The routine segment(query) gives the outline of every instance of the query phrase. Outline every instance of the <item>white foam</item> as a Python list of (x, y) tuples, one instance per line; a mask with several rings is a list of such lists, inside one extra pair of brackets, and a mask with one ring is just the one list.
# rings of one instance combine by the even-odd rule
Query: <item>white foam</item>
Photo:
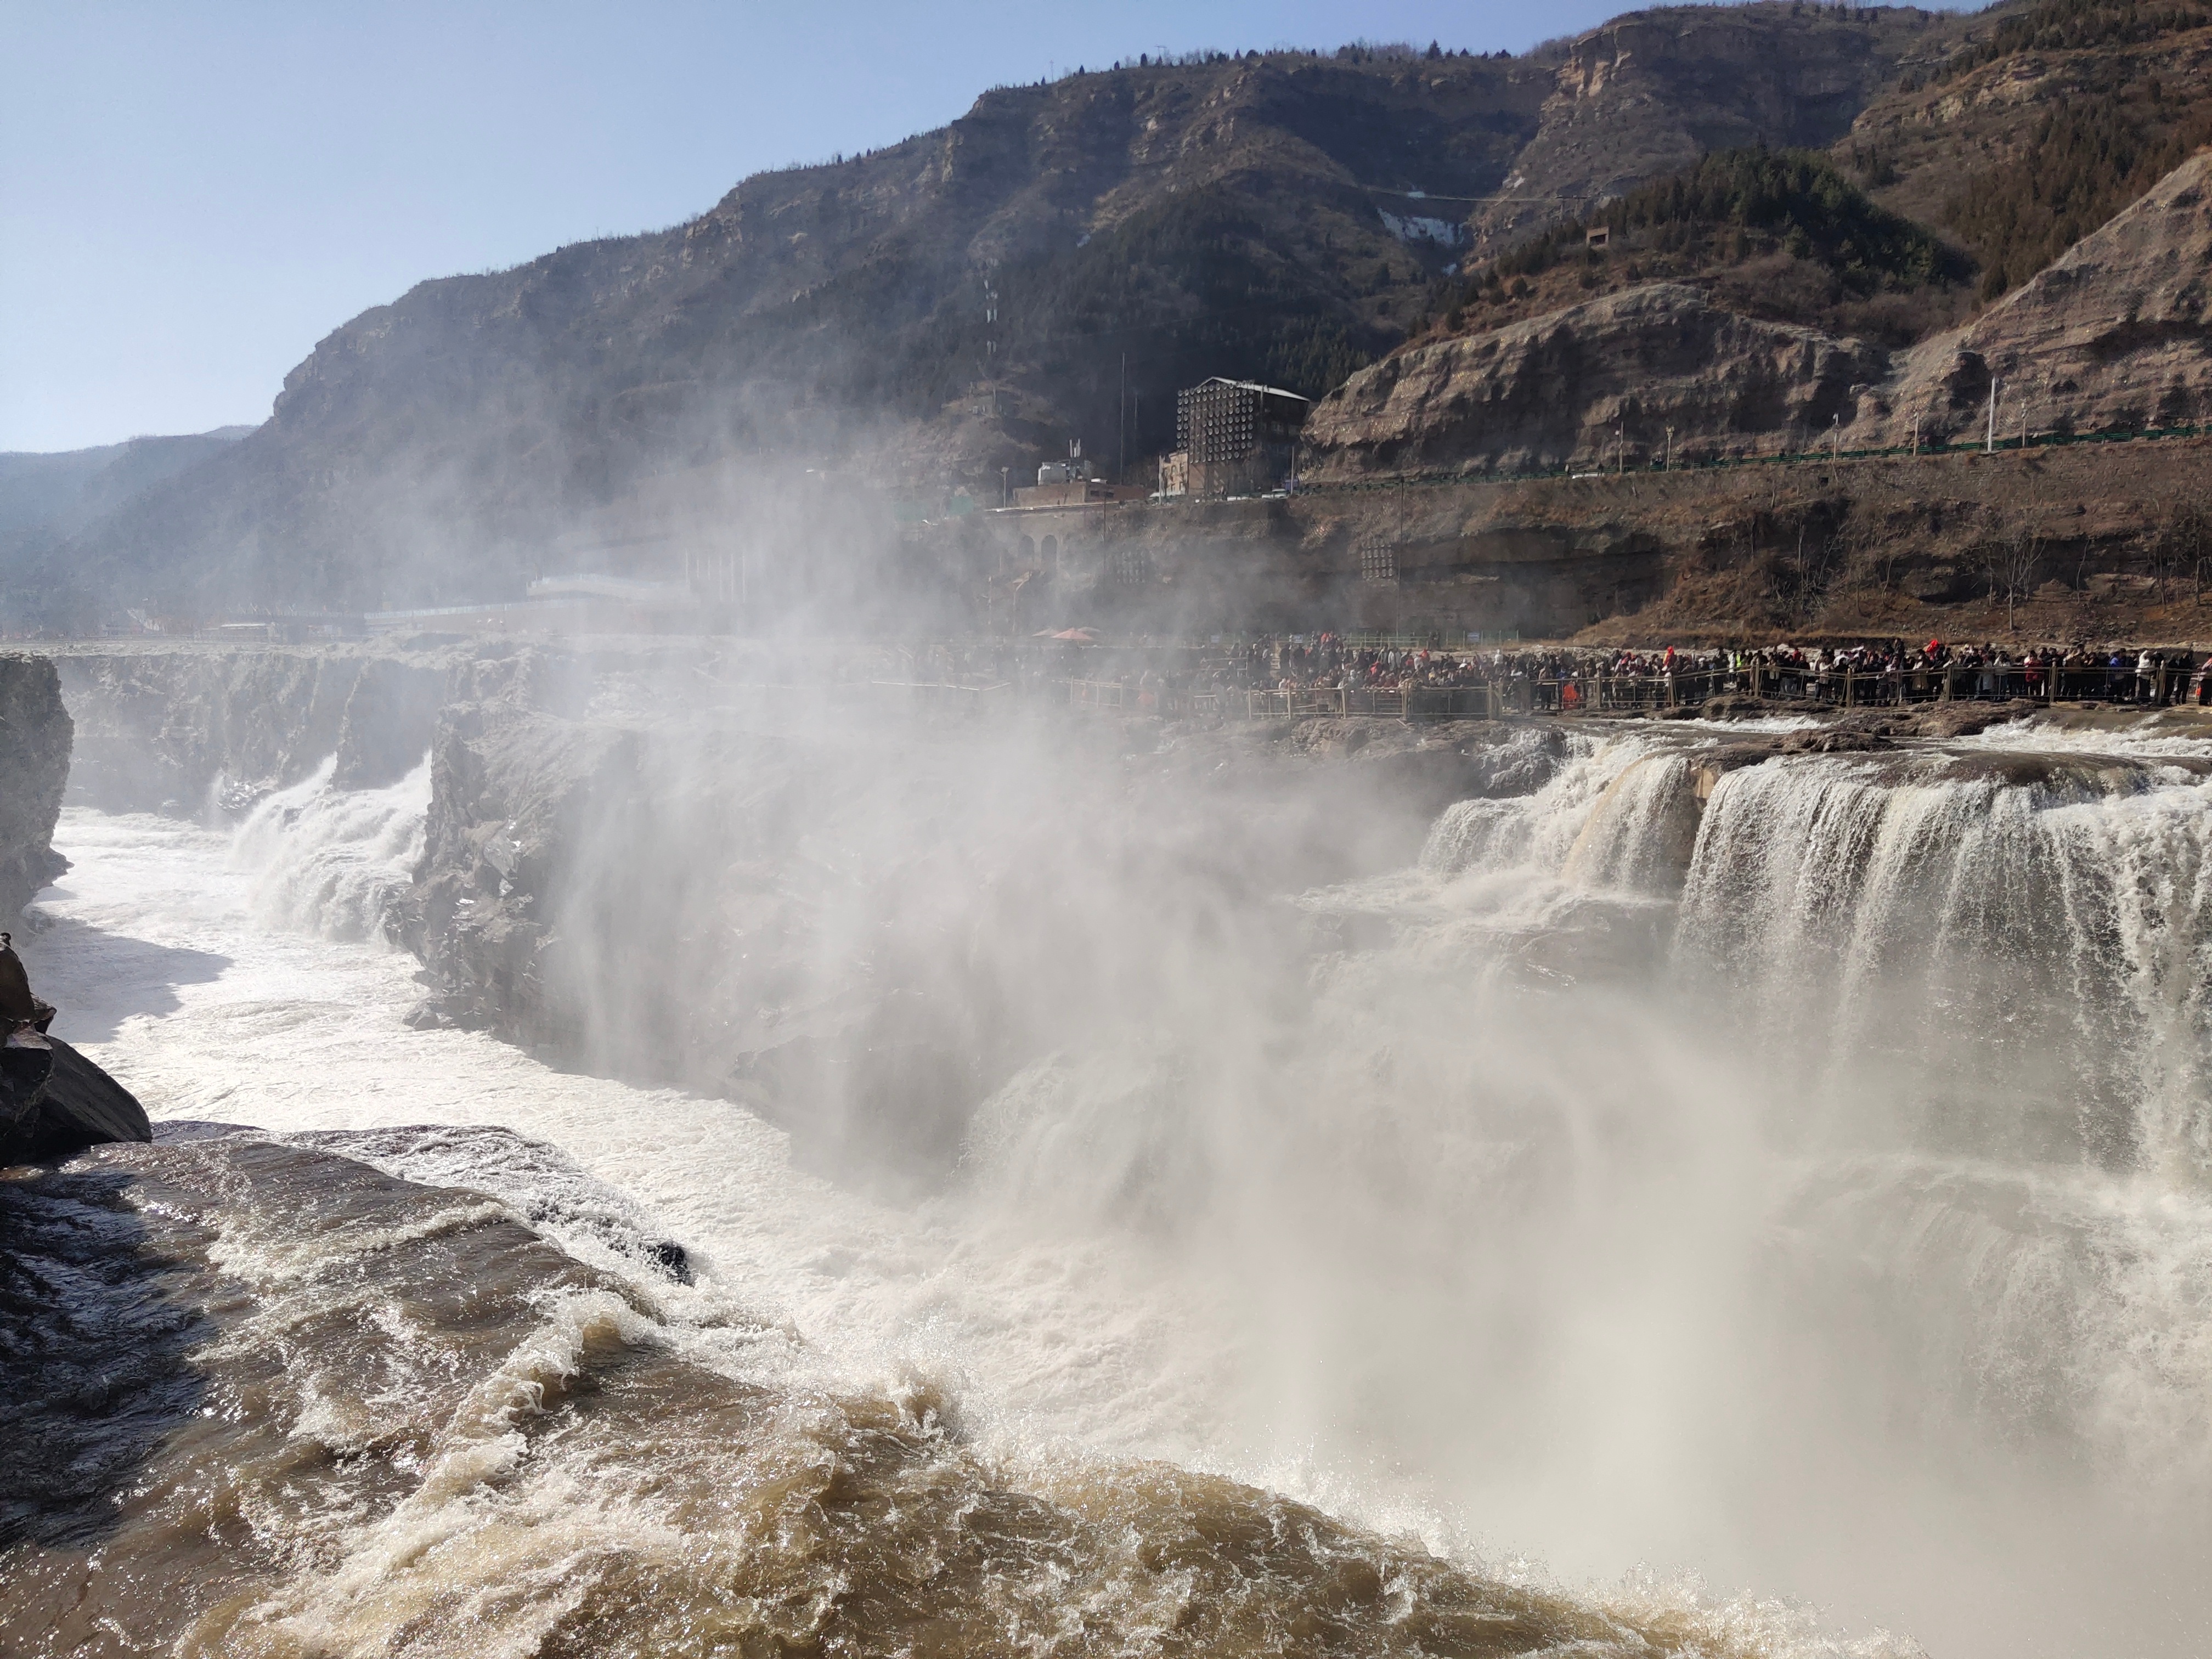
[[(480, 1034), (408, 1030), (414, 964), (347, 924), (410, 846), (405, 789), (348, 799), (313, 781), (230, 839), (159, 818), (66, 815), (71, 872), (31, 956), (63, 1022), (165, 1117), (216, 1117), (288, 1130), (495, 1123), (550, 1143), (622, 1200), (607, 1212), (692, 1251), (698, 1282), (652, 1290), (689, 1357), (729, 1375), (799, 1389), (931, 1387), (956, 1395), (982, 1449), (1017, 1476), (1072, 1457), (1152, 1456), (1267, 1482), (1497, 1565), (1532, 1547), (1568, 1575), (1611, 1579), (1639, 1559), (1657, 1568), (1619, 1592), (1626, 1607), (1681, 1597), (1692, 1565), (1722, 1589), (1698, 1613), (1786, 1652), (1875, 1651), (1776, 1594), (1827, 1601), (1842, 1622), (1934, 1632), (1962, 1653), (2126, 1626), (2158, 1534), (2204, 1492), (2212, 1319), (2199, 1292), (2212, 1218), (2172, 1164), (2109, 1171), (1934, 1151), (1892, 1121), (1891, 1077), (1821, 1047), (1838, 1029), (1884, 1036), (1880, 984), (1848, 981), (1916, 914), (1966, 939), (1991, 912), (1963, 902), (1916, 912), (1921, 881), (1981, 860), (2000, 878), (2021, 847), (2115, 878), (2068, 901), (2108, 971), (2106, 1007), (2154, 1053), (2195, 1027), (2157, 1025), (2194, 969), (2196, 848), (2212, 808), (2191, 787), (2041, 809), (1963, 783), (1917, 797), (1847, 757), (1812, 757), (1729, 775), (1706, 812), (1686, 902), (1715, 957), (1803, 980), (1808, 1043), (1779, 1018), (1746, 1035), (1673, 986), (1685, 965), (1619, 927), (1668, 910), (1644, 854), (1685, 784), (1676, 740), (1657, 732), (1571, 737), (1557, 776), (1529, 797), (1449, 808), (1420, 868), (1306, 897), (1310, 912), (1369, 916), (1384, 936), (1302, 963), (1178, 963), (1176, 982), (1195, 1002), (1034, 1060), (987, 1103), (959, 1185), (910, 1207), (873, 1203), (793, 1169), (785, 1137), (738, 1105), (554, 1071)], [(1620, 979), (1551, 997), (1509, 974), (1574, 943), (1616, 957)], [(459, 1139), (410, 1170), (526, 1200), (530, 1173), (472, 1168)], [(2056, 1501), (2045, 1452), (2085, 1483), (2073, 1507)], [(1832, 1136), (1792, 1119), (1801, 1100), (1848, 1116)], [(515, 1573), (550, 1571), (544, 1543), (513, 1544)], [(2191, 1146), (2185, 1084), (2163, 1145)]]

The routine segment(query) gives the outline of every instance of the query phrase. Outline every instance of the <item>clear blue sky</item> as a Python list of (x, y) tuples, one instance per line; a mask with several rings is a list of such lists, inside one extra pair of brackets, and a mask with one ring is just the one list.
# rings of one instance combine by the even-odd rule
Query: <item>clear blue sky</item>
[(0, 450), (58, 449), (264, 419), (283, 376), (330, 329), (426, 277), (515, 264), (568, 241), (672, 224), (706, 209), (741, 177), (761, 169), (882, 144), (957, 118), (984, 87), (1165, 48), (1334, 46), (1354, 38), (1519, 50), (1626, 9), (1619, 0), (1124, 0), (1119, 4), (702, 3), (657, 0), (604, 4), (207, 0), (0, 0)]

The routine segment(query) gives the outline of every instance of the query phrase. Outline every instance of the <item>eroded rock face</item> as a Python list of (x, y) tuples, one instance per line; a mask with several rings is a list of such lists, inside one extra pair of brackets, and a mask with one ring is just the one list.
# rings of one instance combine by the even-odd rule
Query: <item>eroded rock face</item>
[(1575, 39), (1560, 63), (1534, 136), (1516, 156), (1504, 189), (1473, 216), (1478, 254), (1498, 252), (1561, 215), (1561, 202), (1601, 199), (1714, 150), (1745, 144), (1820, 146), (1842, 137), (1860, 109), (1889, 79), (1899, 58), (1929, 51), (1923, 13), (1876, 10), (1854, 14), (1808, 14), (1771, 8), (1683, 8), (1627, 14)]
[(2212, 153), (2187, 161), (2144, 197), (1973, 322), (1895, 356), (1869, 342), (1742, 316), (1714, 305), (1695, 286), (1652, 283), (1493, 331), (1411, 346), (1358, 373), (1317, 406), (1307, 429), (1310, 476), (1321, 483), (1420, 472), (1518, 471), (1566, 465), (1608, 465), (1618, 422), (1628, 419), (1631, 465), (1657, 450), (1668, 427), (1678, 453), (1769, 454), (1814, 446), (1832, 432), (1846, 450), (1972, 440), (1984, 434), (1991, 376), (2001, 381), (1996, 435), (2014, 439), (2021, 432), (2135, 430), (2194, 422), (2212, 408)]
[(1750, 319), (1711, 305), (1699, 289), (1681, 283), (1651, 283), (1490, 332), (1452, 338), (1401, 352), (1357, 375), (1318, 406), (1307, 429), (1311, 475), (1323, 482), (1378, 472), (1534, 469), (1607, 455), (1615, 423), (1632, 404), (1640, 447), (1650, 432), (1669, 425), (1704, 441), (1769, 448), (1826, 430), (1834, 416), (1851, 417), (1857, 389), (1887, 376), (1887, 353), (1868, 342), (1835, 339), (1812, 329)]
[[(497, 695), (450, 704), (440, 720), (433, 751), (432, 793), (423, 861), (416, 885), (422, 918), (421, 952), (439, 988), (419, 1017), (423, 1022), (493, 1030), (509, 1038), (574, 1054), (586, 1034), (581, 1012), (570, 1003), (545, 956), (556, 942), (555, 911), (590, 875), (575, 854), (580, 842), (621, 847), (642, 866), (653, 864), (655, 848), (639, 826), (624, 832), (605, 819), (635, 802), (638, 734), (563, 716), (535, 703), (527, 692), (539, 665), (526, 653), (514, 664), (514, 682)], [(583, 939), (575, 946), (585, 951), (609, 949), (611, 940)]]
[(77, 723), (76, 760), (69, 781), (77, 799), (102, 810), (195, 812), (204, 807), (220, 781), (243, 787), (279, 787), (300, 781), (335, 755), (337, 780), (348, 787), (376, 787), (395, 781), (422, 760), (428, 750), (446, 673), (446, 659), (434, 653), (385, 654), (367, 647), (333, 647), (222, 651), (181, 645), (173, 648), (61, 655), (54, 660)]
[(67, 860), (53, 850), (52, 841), (70, 774), (74, 724), (64, 704), (54, 663), (45, 656), (0, 654), (0, 929), (38, 892), (69, 867)]
[[(1902, 362), (1900, 377), (1883, 394), (1893, 412), (1890, 442), (1920, 413), (1923, 434), (1971, 438), (1985, 431), (1990, 377), (2033, 390), (2033, 425), (2043, 430), (2062, 419), (2079, 430), (2129, 429), (2195, 421), (2212, 408), (2212, 152), (2185, 162), (2142, 198), (1966, 327), (1924, 343)], [(2001, 393), (1999, 436), (2018, 431), (2018, 398)]]

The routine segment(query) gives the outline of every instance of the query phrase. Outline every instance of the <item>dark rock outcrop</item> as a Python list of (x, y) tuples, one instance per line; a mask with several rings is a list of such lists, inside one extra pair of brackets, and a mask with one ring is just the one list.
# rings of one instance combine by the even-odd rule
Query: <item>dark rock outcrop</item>
[(149, 1142), (153, 1138), (149, 1121), (139, 1101), (104, 1070), (63, 1040), (46, 1035), (42, 1041), (52, 1054), (51, 1072), (9, 1118), (0, 1121), (0, 1166), (60, 1157), (96, 1145), (119, 1142)]
[(67, 860), (53, 850), (52, 841), (70, 774), (73, 728), (53, 663), (45, 657), (11, 653), (0, 656), (0, 929), (40, 890), (68, 868)]

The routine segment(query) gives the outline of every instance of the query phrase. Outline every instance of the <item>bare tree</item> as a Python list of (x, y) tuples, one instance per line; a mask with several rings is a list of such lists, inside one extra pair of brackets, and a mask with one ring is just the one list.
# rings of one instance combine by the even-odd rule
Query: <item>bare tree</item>
[(2186, 573), (2191, 583), (2192, 596), (2202, 597), (2208, 563), (2212, 563), (2212, 516), (2200, 491), (2191, 490), (2174, 499), (2151, 545), (2150, 560), (2162, 603), (2166, 599), (2169, 583)]
[(1885, 592), (1894, 592), (1899, 585), (1900, 562), (1908, 550), (1900, 537), (1877, 533), (1874, 551), (1874, 565), (1879, 585)]
[(2166, 522), (2152, 538), (2147, 560), (2160, 605), (2168, 602), (2170, 581), (2187, 562), (2175, 514), (2170, 513)]
[(2033, 592), (2044, 559), (2045, 536), (2040, 517), (2024, 515), (2004, 532), (1982, 544), (1982, 562), (1990, 579), (1992, 602), (2001, 598), (2006, 607), (2008, 631), (2017, 631), (2017, 605)]
[(1837, 551), (1834, 538), (1826, 533), (1811, 533), (1802, 523), (1796, 532), (1794, 550), (1777, 556), (1770, 568), (1770, 589), (1785, 620), (1798, 627), (1810, 623), (1823, 602)]

